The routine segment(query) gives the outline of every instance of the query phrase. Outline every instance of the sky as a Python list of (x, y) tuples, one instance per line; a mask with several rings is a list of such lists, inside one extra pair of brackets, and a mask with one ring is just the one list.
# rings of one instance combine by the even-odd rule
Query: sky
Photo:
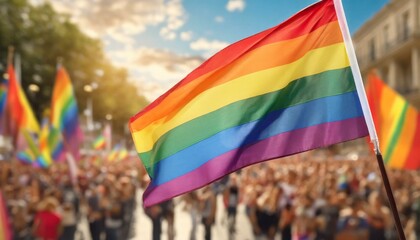
[[(103, 40), (106, 54), (115, 65), (128, 68), (131, 79), (147, 99), (152, 101), (179, 81), (206, 59), (230, 44), (278, 24), (285, 20), (300, 10), (316, 2), (316, 0), (49, 0), (53, 5), (57, 11), (71, 14), (73, 22), (77, 23), (84, 32), (93, 37)], [(350, 32), (354, 33), (358, 28), (384, 6), (390, 0), (342, 0), (346, 14)], [(31, 0), (36, 4), (47, 0)]]

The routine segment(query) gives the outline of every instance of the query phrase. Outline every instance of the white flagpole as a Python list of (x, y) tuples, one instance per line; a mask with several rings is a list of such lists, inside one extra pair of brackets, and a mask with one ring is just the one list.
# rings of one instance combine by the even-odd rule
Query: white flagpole
[(358, 95), (360, 101), (364, 116), (368, 129), (370, 137), (371, 142), (373, 143), (375, 152), (380, 154), (379, 142), (375, 128), (372, 116), (368, 103), (365, 91), (361, 74), (359, 68), (359, 66), (348, 27), (347, 22), (341, 0), (334, 0), (334, 4), (339, 24), (342, 34), (346, 48), (347, 54), (350, 60), (350, 64), (356, 87)]

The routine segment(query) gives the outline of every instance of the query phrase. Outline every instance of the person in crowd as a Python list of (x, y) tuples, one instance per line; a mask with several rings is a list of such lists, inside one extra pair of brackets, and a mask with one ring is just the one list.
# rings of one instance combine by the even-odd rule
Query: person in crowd
[(239, 184), (238, 175), (234, 173), (229, 176), (229, 180), (223, 194), (223, 198), (224, 202), (227, 212), (228, 232), (231, 237), (232, 238), (236, 230), (235, 228), (236, 224), (237, 207), (238, 207), (240, 199), (239, 192)]
[(281, 213), (281, 215), (279, 223), (279, 227), (281, 238), (283, 240), (292, 240), (292, 225), (294, 221), (294, 215), (295, 217), (294, 211), (295, 211), (292, 206), (291, 203), (286, 203), (286, 205), (282, 208)]
[(160, 205), (158, 204), (157, 204), (150, 207), (145, 208), (145, 212), (146, 214), (150, 219), (152, 223), (152, 240), (159, 240), (161, 239), (162, 225), (162, 209)]
[(74, 187), (71, 183), (69, 177), (63, 177), (63, 182), (61, 187), (62, 199), (62, 209), (61, 213), (62, 217), (62, 225), (63, 231), (61, 235), (60, 240), (71, 240), (75, 238), (75, 234), (77, 229), (77, 224), (80, 217), (80, 198), (78, 193)]
[(368, 205), (366, 209), (369, 228), (369, 240), (386, 240), (386, 231), (390, 226), (392, 222), (389, 209), (383, 205), (379, 192), (374, 191), (370, 195), (368, 201)]
[(212, 238), (212, 227), (215, 222), (217, 206), (216, 195), (211, 186), (207, 186), (203, 188), (201, 193), (199, 197), (200, 201), (200, 207), (202, 219), (202, 223), (204, 226), (205, 231), (205, 235), (204, 239), (207, 240), (211, 240)]
[[(321, 224), (321, 228), (319, 233), (318, 234), (317, 239), (328, 240), (334, 240), (334, 238), (336, 234), (338, 221), (340, 213), (340, 207), (338, 199), (339, 195), (337, 192), (332, 191), (326, 196), (327, 200), (327, 204), (319, 209), (319, 213)], [(343, 194), (347, 194), (345, 193), (343, 192)]]
[(338, 232), (336, 239), (341, 240), (365, 240), (369, 239), (369, 227), (367, 218), (365, 210), (365, 204), (362, 199), (363, 198), (358, 197), (354, 197), (349, 200), (349, 205), (351, 206), (344, 209), (340, 212), (340, 215), (337, 228)]
[(57, 212), (58, 202), (56, 198), (49, 196), (47, 196), (40, 204), (38, 213), (35, 215), (33, 229), (33, 235), (37, 238), (43, 240), (58, 240), (61, 233), (61, 224), (62, 218)]
[(201, 219), (199, 206), (200, 204), (198, 197), (198, 195), (196, 191), (191, 191), (193, 192), (188, 193), (183, 196), (183, 199), (185, 204), (183, 210), (186, 211), (190, 214), (191, 222), (191, 227), (189, 240), (196, 240), (197, 238), (197, 230), (200, 219)]
[(103, 196), (103, 187), (101, 186), (92, 185), (90, 189), (86, 193), (87, 202), (88, 206), (88, 212), (87, 216), (89, 224), (90, 235), (92, 240), (100, 240), (102, 235), (104, 231), (104, 211), (103, 201), (104, 203)]

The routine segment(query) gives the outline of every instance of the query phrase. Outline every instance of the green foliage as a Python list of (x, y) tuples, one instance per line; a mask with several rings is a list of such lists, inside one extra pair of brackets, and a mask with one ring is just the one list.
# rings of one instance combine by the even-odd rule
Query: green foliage
[[(101, 41), (91, 38), (82, 32), (77, 25), (71, 23), (69, 16), (55, 12), (51, 5), (47, 4), (33, 6), (26, 0), (0, 0), (0, 58), (2, 62), (0, 72), (5, 70), (7, 54), (7, 47), (11, 45), (15, 47), (17, 53), (21, 55), (22, 71), (22, 84), (28, 96), (34, 110), (39, 119), (43, 110), (50, 106), (52, 88), (55, 77), (55, 71), (58, 58), (63, 58), (63, 63), (70, 75), (74, 86), (81, 116), (86, 106), (87, 98), (91, 96), (94, 106), (94, 120), (103, 121), (106, 114), (112, 114), (114, 129), (121, 134), (130, 117), (147, 104), (145, 98), (139, 95), (135, 86), (129, 82), (126, 70), (114, 67), (105, 56)], [(95, 83), (99, 86), (91, 94), (83, 91), (84, 85)], [(37, 93), (27, 92), (28, 87), (32, 82), (40, 86), (41, 91)]]

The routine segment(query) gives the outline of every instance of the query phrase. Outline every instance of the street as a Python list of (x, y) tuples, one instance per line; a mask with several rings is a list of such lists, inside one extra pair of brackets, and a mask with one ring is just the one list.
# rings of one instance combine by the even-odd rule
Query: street
[[(152, 240), (152, 225), (150, 220), (144, 213), (141, 203), (141, 194), (139, 190), (138, 199), (138, 206), (135, 214), (136, 218), (134, 225), (134, 237), (131, 239), (146, 240)], [(183, 204), (181, 203), (176, 205), (175, 212), (175, 227), (176, 235), (175, 239), (181, 240), (190, 239), (191, 221), (190, 214), (183, 210)], [(228, 239), (227, 222), (226, 215), (221, 194), (218, 199), (216, 223), (213, 227), (212, 232), (212, 239), (223, 240)], [(234, 239), (242, 240), (253, 239), (252, 235), (251, 226), (245, 214), (245, 210), (244, 205), (240, 205), (238, 211), (236, 230), (236, 235)], [(197, 234), (196, 239), (204, 239), (204, 227), (200, 224), (197, 230)], [(167, 226), (165, 220), (163, 223), (162, 240), (166, 240), (167, 238), (166, 232)]]
[[(142, 205), (142, 191), (137, 191), (137, 207), (134, 219), (131, 240), (152, 240), (152, 222), (144, 212)], [(183, 203), (178, 203), (175, 208), (175, 227), (176, 235), (175, 239), (182, 240), (190, 239), (191, 221), (190, 214), (186, 211), (183, 210)], [(212, 239), (222, 240), (230, 238), (228, 236), (226, 215), (223, 203), (222, 197), (220, 194), (217, 199), (218, 203), (216, 222), (212, 230)], [(236, 228), (236, 236), (232, 239), (244, 240), (253, 239), (251, 228), (251, 226), (245, 214), (245, 210), (244, 205), (240, 205), (238, 209)], [(79, 224), (77, 238), (79, 240), (90, 240), (88, 224), (86, 218), (83, 218)], [(204, 227), (200, 224), (198, 225), (196, 239), (204, 239)], [(163, 220), (161, 240), (167, 240), (167, 223)], [(180, 201), (176, 198), (176, 202)]]

